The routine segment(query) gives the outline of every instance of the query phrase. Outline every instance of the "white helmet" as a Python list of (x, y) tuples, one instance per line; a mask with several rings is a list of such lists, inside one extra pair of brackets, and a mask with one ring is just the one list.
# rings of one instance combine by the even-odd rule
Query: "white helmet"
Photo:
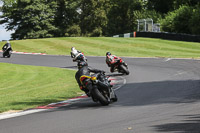
[(71, 50), (72, 51), (76, 50), (75, 47), (72, 47)]
[(74, 55), (75, 58), (79, 53), (75, 48), (76, 47), (72, 47), (71, 50), (71, 54)]

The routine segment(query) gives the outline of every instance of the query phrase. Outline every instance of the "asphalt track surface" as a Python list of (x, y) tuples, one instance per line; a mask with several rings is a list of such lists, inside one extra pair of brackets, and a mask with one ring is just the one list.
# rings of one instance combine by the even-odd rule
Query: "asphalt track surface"
[[(100, 104), (92, 102), (90, 99), (85, 99), (70, 105), (37, 113), (35, 113), (18, 117), (0, 120), (0, 133), (80, 133), (143, 133), (172, 132), (200, 133), (200, 60), (185, 60), (158, 58), (123, 58), (127, 63), (129, 65), (130, 75), (124, 77), (126, 80), (126, 84), (116, 91), (119, 101), (108, 106), (101, 106)], [(69, 56), (27, 55), (13, 54), (11, 58), (9, 59), (0, 58), (0, 62), (30, 65), (44, 66), (74, 69), (76, 64), (72, 62)], [(110, 72), (109, 71), (105, 63), (105, 57), (88, 57), (88, 61), (90, 66)]]

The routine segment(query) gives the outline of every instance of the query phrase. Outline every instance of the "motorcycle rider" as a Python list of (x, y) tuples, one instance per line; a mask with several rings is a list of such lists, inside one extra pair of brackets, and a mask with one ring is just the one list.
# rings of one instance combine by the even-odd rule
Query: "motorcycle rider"
[(11, 45), (9, 41), (7, 41), (7, 42), (2, 48), (3, 53), (3, 57), (6, 57), (4, 56), (10, 57), (10, 55), (6, 55), (9, 53), (13, 51)]
[[(88, 68), (88, 63), (83, 61), (81, 61), (77, 63), (78, 70), (75, 75), (76, 80), (81, 90), (85, 92), (88, 97), (90, 97), (91, 89), (92, 91), (93, 87), (96, 87), (92, 85), (92, 81), (88, 78), (84, 78), (84, 75), (86, 77), (90, 77), (90, 75), (91, 71), (93, 73), (105, 73), (104, 71), (96, 69), (89, 67)], [(101, 79), (99, 78), (97, 85), (100, 85), (102, 87), (109, 87), (109, 85), (105, 84), (100, 81)], [(96, 100), (94, 99), (93, 99), (94, 101)], [(82, 77), (83, 75), (83, 78), (80, 77)]]
[(85, 61), (86, 63), (87, 59), (82, 52), (75, 49), (75, 47), (72, 47), (71, 50), (70, 55), (71, 53), (71, 58), (73, 58), (73, 62), (80, 61)]
[(7, 42), (2, 48), (3, 52), (4, 51), (9, 47), (10, 47), (12, 51), (11, 45), (9, 41), (7, 41)]
[[(106, 55), (106, 63), (108, 66), (109, 68), (110, 66), (110, 70), (112, 73), (116, 70), (114, 70), (115, 68), (115, 64), (118, 60), (122, 59), (118, 57), (114, 55), (113, 55), (109, 52), (107, 52)], [(123, 60), (124, 65), (127, 66), (127, 65)]]

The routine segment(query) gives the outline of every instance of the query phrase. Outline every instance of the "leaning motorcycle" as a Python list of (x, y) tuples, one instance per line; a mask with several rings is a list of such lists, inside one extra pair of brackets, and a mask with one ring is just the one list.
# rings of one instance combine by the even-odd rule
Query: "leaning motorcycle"
[(130, 73), (128, 69), (128, 65), (120, 58), (121, 59), (118, 59), (114, 65), (114, 70), (116, 70), (120, 73), (122, 73), (128, 75), (130, 74), (128, 73)]
[(4, 57), (10, 58), (11, 57), (12, 51), (11, 45), (4, 45), (2, 49), (3, 53), (3, 57), (6, 58)]
[(108, 77), (104, 74), (106, 73), (97, 73), (95, 74), (94, 74), (90, 76), (88, 76), (84, 75), (80, 77), (80, 82), (81, 80), (82, 84), (87, 84), (88, 80), (90, 80), (92, 84), (93, 87), (91, 91), (90, 90), (90, 95), (92, 98), (94, 102), (99, 102), (104, 106), (108, 105), (112, 102), (116, 102), (118, 99), (113, 89), (111, 83), (110, 85), (110, 80), (108, 80)]

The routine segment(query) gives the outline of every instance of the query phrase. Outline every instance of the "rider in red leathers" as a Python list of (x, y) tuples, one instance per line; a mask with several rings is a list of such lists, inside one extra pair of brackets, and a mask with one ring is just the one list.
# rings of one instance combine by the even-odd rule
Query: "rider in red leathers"
[[(110, 66), (110, 71), (113, 73), (115, 70), (115, 63), (120, 60), (121, 60), (121, 58), (111, 54), (112, 53), (108, 52), (106, 54), (106, 63), (108, 66), (109, 68)], [(123, 60), (124, 65), (127, 66), (127, 65)]]

